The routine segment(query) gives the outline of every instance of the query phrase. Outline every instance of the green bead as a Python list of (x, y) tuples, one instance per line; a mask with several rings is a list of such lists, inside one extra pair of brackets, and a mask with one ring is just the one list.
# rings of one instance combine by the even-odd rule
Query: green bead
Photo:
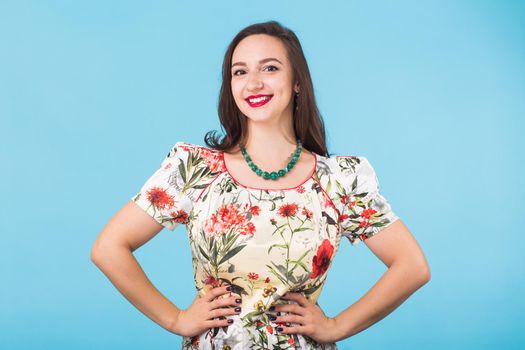
[(291, 170), (297, 162), (302, 150), (302, 143), (300, 139), (297, 139), (297, 148), (293, 155), (291, 161), (287, 164), (285, 168), (277, 171), (270, 172), (264, 171), (254, 164), (251, 158), (248, 154), (246, 150), (243, 146), (240, 146), (241, 151), (246, 161), (249, 166), (258, 176), (262, 176), (263, 178), (268, 179), (276, 180), (281, 177), (285, 176), (287, 172)]

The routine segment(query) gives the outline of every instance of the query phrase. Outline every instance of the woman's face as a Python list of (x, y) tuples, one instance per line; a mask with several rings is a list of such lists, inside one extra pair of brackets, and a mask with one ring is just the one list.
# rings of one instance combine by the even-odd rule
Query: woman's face
[(292, 69), (288, 60), (285, 46), (279, 39), (265, 34), (256, 34), (244, 38), (235, 49), (232, 56), (231, 79), (232, 94), (238, 107), (243, 114), (253, 121), (260, 121), (277, 120), (281, 118), (291, 118), (293, 105), (293, 94), (300, 88), (296, 83), (295, 90), (292, 84)]

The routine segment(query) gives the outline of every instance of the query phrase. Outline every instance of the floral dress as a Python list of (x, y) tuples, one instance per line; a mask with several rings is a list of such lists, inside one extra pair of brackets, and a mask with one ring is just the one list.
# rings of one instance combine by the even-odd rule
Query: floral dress
[(212, 287), (231, 283), (234, 292), (242, 296), (241, 313), (227, 317), (235, 321), (229, 326), (212, 328), (195, 337), (183, 337), (182, 349), (338, 349), (335, 343), (319, 343), (302, 334), (281, 334), (275, 329), (280, 324), (270, 320), (269, 307), (273, 304), (296, 302), (280, 298), (288, 291), (302, 293), (307, 299), (316, 304), (324, 284), (330, 264), (338, 250), (341, 237), (345, 236), (354, 245), (374, 235), (398, 219), (387, 201), (378, 190), (378, 179), (369, 161), (364, 156), (322, 156), (312, 152), (316, 159), (315, 166), (307, 180), (295, 187), (283, 189), (260, 189), (240, 184), (229, 172), (225, 165), (223, 152), (179, 140), (170, 150), (158, 169), (147, 180), (132, 200), (162, 225), (172, 231), (181, 223), (185, 225), (192, 256), (195, 288), (202, 297)]

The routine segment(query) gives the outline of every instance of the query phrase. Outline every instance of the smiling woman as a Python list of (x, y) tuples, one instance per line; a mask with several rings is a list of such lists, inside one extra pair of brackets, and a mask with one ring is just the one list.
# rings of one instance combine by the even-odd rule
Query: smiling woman
[[(149, 317), (173, 333), (183, 336), (183, 349), (337, 349), (336, 342), (357, 333), (382, 318), (428, 280), (428, 266), (415, 241), (380, 191), (376, 173), (366, 156), (333, 155), (327, 152), (323, 122), (316, 105), (309, 70), (296, 34), (274, 21), (250, 25), (234, 38), (225, 55), (219, 106), (219, 117), (226, 134), (221, 140), (208, 133), (205, 138), (208, 147), (182, 141), (177, 141), (159, 166), (100, 236), (92, 255), (97, 264), (132, 303)], [(191, 250), (197, 295), (189, 307), (182, 311), (153, 288), (130, 254), (164, 227), (173, 230), (180, 224), (186, 225)], [(368, 246), (390, 266), (387, 275), (367, 295), (335, 317), (327, 317), (317, 302), (343, 236), (353, 245), (373, 237)]]

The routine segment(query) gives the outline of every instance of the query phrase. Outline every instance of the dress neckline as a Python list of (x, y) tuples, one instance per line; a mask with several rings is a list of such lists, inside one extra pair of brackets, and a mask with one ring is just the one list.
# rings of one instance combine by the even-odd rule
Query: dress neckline
[(312, 179), (317, 170), (318, 164), (318, 156), (314, 151), (310, 151), (314, 157), (314, 164), (313, 168), (310, 172), (308, 177), (299, 184), (295, 186), (291, 187), (275, 189), (276, 188), (262, 188), (251, 186), (245, 185), (240, 182), (232, 175), (228, 169), (224, 156), (225, 151), (219, 151), (221, 161), (224, 171), (237, 185), (246, 189), (254, 190), (275, 191), (280, 191), (295, 190), (304, 185)]

